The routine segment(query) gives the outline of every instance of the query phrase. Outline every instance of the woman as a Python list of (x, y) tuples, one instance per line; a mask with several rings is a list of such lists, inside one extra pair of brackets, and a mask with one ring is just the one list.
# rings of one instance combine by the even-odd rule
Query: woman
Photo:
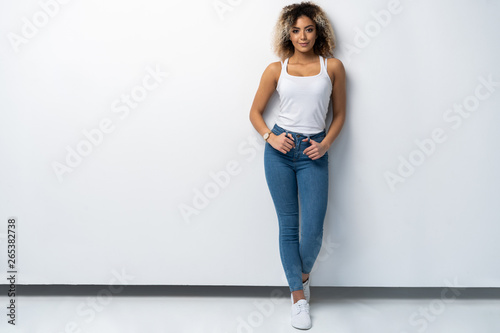
[[(322, 244), (324, 219), (327, 207), (328, 189), (328, 150), (340, 132), (345, 118), (345, 71), (341, 61), (332, 57), (335, 46), (335, 38), (333, 30), (323, 10), (318, 6), (310, 2), (284, 6), (274, 32), (274, 51), (282, 60), (271, 63), (264, 71), (250, 111), (250, 121), (266, 142), (264, 158), (266, 180), (275, 206), (279, 223), (279, 238), (280, 256), (291, 293), (292, 304), (291, 323), (295, 328), (307, 329), (311, 327), (309, 312), (309, 276)], [(263, 113), (274, 90), (278, 91), (280, 98), (280, 112), (273, 128), (269, 130), (263, 118)], [(333, 119), (326, 133), (326, 117), (330, 101), (332, 101)], [(299, 199), (301, 217), (299, 242)]]

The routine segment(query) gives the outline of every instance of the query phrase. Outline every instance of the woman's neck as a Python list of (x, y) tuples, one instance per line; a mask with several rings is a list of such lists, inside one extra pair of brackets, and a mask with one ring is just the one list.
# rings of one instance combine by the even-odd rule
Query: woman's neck
[(292, 58), (294, 64), (295, 63), (304, 63), (302, 64), (314, 62), (317, 60), (318, 57), (319, 56), (312, 51), (307, 53), (304, 53), (295, 51), (293, 55), (289, 58)]

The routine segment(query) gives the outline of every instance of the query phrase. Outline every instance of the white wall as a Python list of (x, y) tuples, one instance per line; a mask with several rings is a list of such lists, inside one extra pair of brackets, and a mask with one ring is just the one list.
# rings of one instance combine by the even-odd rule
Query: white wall
[[(38, 0), (0, 4), (0, 110), (0, 162), (1, 270), (6, 271), (7, 218), (17, 218), (18, 284), (96, 284), (116, 282), (116, 274), (128, 274), (127, 284), (218, 285), (287, 285), (279, 256), (277, 219), (264, 177), (262, 140), (247, 118), (263, 69), (278, 58), (270, 51), (270, 34), (280, 10), (288, 1), (115, 1), (41, 1), (52, 16), (45, 15)], [(330, 150), (331, 184), (323, 247), (313, 270), (315, 286), (441, 286), (453, 283), (465, 286), (500, 287), (500, 270), (496, 264), (500, 215), (498, 207), (500, 180), (499, 88), (500, 76), (499, 20), (500, 2), (491, 1), (317, 1), (328, 12), (338, 38), (337, 57), (343, 61), (347, 75), (348, 104), (346, 125)], [(270, 127), (278, 109), (278, 97), (275, 93), (265, 114)], [(411, 160), (417, 166), (403, 167), (401, 159)], [(53, 164), (68, 167), (58, 176)], [(80, 160), (68, 152), (81, 149)], [(391, 186), (387, 174), (399, 180)], [(25, 38), (16, 47), (15, 38)], [(28, 27), (36, 20), (39, 28)]]

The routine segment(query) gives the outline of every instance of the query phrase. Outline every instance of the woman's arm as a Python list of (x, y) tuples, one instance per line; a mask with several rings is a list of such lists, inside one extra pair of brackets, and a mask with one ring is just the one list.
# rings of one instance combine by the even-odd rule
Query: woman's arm
[(333, 118), (328, 131), (324, 139), (320, 143), (310, 140), (311, 146), (305, 149), (304, 152), (307, 156), (314, 160), (322, 157), (326, 152), (339, 134), (345, 121), (346, 105), (346, 99), (345, 82), (346, 78), (344, 66), (340, 60), (335, 58), (328, 59), (328, 72), (333, 71), (333, 85), (331, 98), (332, 100)]
[(263, 114), (268, 102), (275, 90), (277, 85), (277, 72), (280, 66), (278, 62), (270, 64), (265, 70), (261, 78), (260, 83), (252, 104), (249, 117), (252, 124), (257, 131), (262, 135), (270, 131), (265, 122), (263, 118)]
[[(264, 111), (270, 98), (276, 89), (281, 69), (280, 62), (275, 62), (268, 65), (263, 74), (251, 108), (249, 118), (252, 124), (259, 134), (263, 135), (270, 132), (263, 118)], [(295, 146), (290, 133), (288, 138), (283, 132), (281, 135), (277, 136), (273, 132), (267, 140), (268, 143), (276, 149), (284, 153), (288, 152), (291, 148)]]
[(331, 145), (339, 134), (345, 121), (346, 111), (346, 76), (344, 67), (341, 61), (335, 58), (328, 59), (328, 65), (332, 65), (334, 77), (332, 93), (331, 97), (332, 99), (333, 119), (325, 139), (321, 142), (326, 144), (328, 150)]

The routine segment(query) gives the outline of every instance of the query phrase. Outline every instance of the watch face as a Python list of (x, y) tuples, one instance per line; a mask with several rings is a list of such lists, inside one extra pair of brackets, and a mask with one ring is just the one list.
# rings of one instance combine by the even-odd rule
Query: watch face
[(264, 140), (267, 140), (270, 135), (270, 133), (265, 133), (263, 137), (264, 137)]

